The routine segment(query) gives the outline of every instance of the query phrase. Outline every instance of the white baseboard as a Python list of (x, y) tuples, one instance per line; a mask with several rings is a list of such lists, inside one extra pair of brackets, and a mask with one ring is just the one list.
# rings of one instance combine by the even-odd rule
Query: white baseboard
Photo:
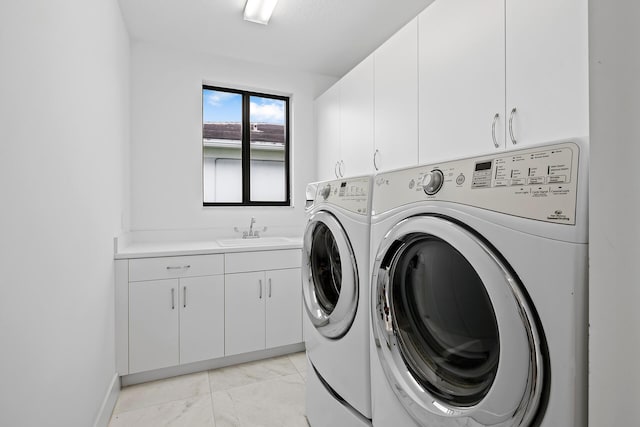
[(275, 348), (219, 358), (205, 361), (155, 370), (126, 375), (121, 377), (121, 381), (122, 387), (182, 375), (214, 369), (278, 356), (289, 354), (296, 352), (303, 351), (305, 348), (304, 342)]
[(120, 384), (120, 378), (116, 372), (108, 388), (104, 399), (100, 408), (99, 412), (93, 425), (95, 427), (108, 427), (109, 422), (118, 397), (120, 392), (121, 385)]

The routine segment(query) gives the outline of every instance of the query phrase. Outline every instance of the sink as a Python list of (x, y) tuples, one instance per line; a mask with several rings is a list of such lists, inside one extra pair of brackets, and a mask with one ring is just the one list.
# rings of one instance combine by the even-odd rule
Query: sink
[(260, 246), (278, 244), (289, 243), (291, 239), (284, 237), (262, 237), (258, 238), (247, 238), (245, 239), (241, 238), (221, 239), (216, 242), (221, 246), (225, 247), (248, 246)]

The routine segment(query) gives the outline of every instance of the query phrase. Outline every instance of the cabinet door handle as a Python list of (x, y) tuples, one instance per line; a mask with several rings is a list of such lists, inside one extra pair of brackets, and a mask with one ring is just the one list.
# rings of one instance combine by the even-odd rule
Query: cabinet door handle
[(176, 309), (175, 308), (175, 288), (171, 288), (171, 298), (172, 310)]
[(187, 304), (187, 288), (185, 285), (183, 288), (183, 308), (186, 308)]
[(338, 171), (339, 162), (336, 162), (334, 168), (334, 173), (336, 178), (339, 178)]
[(181, 266), (167, 266), (166, 269), (169, 270), (183, 270), (188, 269), (192, 266), (188, 265), (185, 265)]
[(259, 280), (259, 299), (262, 299), (262, 280)]
[(340, 163), (339, 169), (340, 177), (344, 177), (344, 174), (345, 164), (343, 160), (341, 160)]
[(499, 145), (496, 139), (496, 134), (495, 132), (496, 128), (496, 124), (500, 116), (499, 117), (499, 113), (496, 113), (493, 120), (492, 127), (492, 137), (495, 148), (499, 148)]
[(510, 138), (512, 142), (513, 145), (517, 144), (517, 142), (514, 136), (513, 129), (513, 119), (516, 112), (516, 107), (514, 107), (511, 111), (509, 121), (509, 130)]
[(373, 160), (374, 168), (377, 172), (379, 169), (379, 168), (377, 164), (377, 157), (379, 153), (379, 151), (377, 148), (374, 153)]
[(271, 282), (271, 278), (269, 278), (268, 281), (268, 297), (271, 298), (271, 289), (272, 287)]

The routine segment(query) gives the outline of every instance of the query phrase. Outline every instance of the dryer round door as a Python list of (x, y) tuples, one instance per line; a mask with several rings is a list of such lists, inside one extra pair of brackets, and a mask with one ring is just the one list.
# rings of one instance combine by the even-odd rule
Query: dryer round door
[(406, 219), (391, 229), (382, 242), (375, 260), (372, 295), (372, 325), (378, 357), (391, 387), (405, 408), (421, 426), (529, 426), (541, 406), (545, 346), (535, 316), (521, 285), (500, 256), (474, 232), (446, 218), (425, 215)]
[(338, 220), (330, 212), (320, 211), (310, 217), (305, 232), (303, 244), (303, 293), (306, 311), (312, 323), (319, 333), (328, 338), (335, 339), (342, 337), (350, 329), (356, 314), (358, 299), (358, 278), (356, 264), (353, 250), (346, 233)]

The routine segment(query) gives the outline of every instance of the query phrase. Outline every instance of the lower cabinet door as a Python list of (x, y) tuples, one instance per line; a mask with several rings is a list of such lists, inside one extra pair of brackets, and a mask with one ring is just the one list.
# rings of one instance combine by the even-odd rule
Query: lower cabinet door
[(181, 278), (179, 284), (180, 314), (180, 360), (181, 364), (216, 358), (224, 356), (224, 275)]
[(225, 274), (225, 356), (265, 349), (265, 301), (266, 297), (265, 286), (265, 272), (258, 272)]
[(129, 283), (129, 373), (134, 373), (149, 370), (178, 365), (179, 361), (179, 353), (178, 320), (179, 312), (178, 279), (165, 280), (134, 282)]
[(298, 343), (302, 341), (302, 297), (301, 268), (266, 271), (267, 292), (266, 307), (266, 348)]

